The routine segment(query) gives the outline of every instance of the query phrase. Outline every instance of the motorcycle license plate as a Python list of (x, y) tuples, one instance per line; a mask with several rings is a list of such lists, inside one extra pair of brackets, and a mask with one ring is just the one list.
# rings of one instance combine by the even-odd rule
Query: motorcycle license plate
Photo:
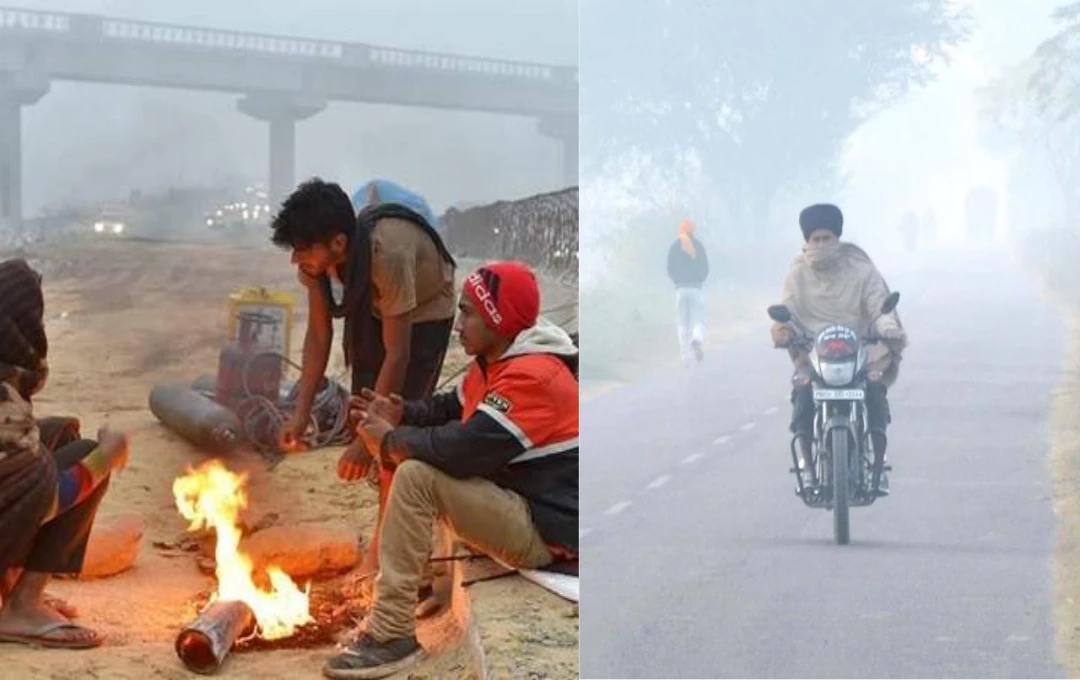
[(830, 401), (835, 400), (852, 401), (864, 399), (865, 394), (863, 389), (828, 389), (814, 388), (813, 393), (814, 399), (820, 401)]

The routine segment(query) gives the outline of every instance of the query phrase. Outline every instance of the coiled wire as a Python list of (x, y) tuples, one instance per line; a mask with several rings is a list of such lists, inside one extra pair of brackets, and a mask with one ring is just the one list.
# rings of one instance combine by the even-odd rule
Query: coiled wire
[[(242, 425), (246, 440), (267, 460), (270, 467), (274, 467), (285, 456), (280, 445), (282, 433), (289, 417), (294, 411), (300, 383), (294, 384), (281, 402), (275, 403), (264, 395), (253, 393), (248, 380), (254, 364), (261, 359), (272, 358), (299, 371), (302, 367), (276, 351), (262, 351), (248, 356), (241, 370), (241, 384), (244, 397), (236, 404), (235, 411)], [(311, 449), (347, 444), (352, 439), (348, 424), (350, 394), (338, 380), (324, 377), (313, 401), (307, 434), (301, 440)]]

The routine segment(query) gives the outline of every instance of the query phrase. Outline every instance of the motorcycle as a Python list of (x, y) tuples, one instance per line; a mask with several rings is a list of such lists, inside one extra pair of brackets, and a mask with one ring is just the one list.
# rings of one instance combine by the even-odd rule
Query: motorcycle
[[(872, 332), (862, 339), (854, 329), (841, 325), (830, 325), (815, 335), (799, 322), (785, 305), (773, 305), (766, 310), (773, 321), (789, 325), (796, 333), (791, 345), (808, 353), (814, 405), (814, 426), (810, 466), (816, 473), (816, 484), (805, 486), (799, 471), (798, 438), (793, 436), (790, 447), (797, 484), (796, 494), (810, 507), (833, 511), (834, 536), (838, 545), (850, 543), (849, 511), (851, 507), (870, 506), (879, 496), (879, 485), (883, 474), (891, 470), (874, 452), (868, 426), (866, 399), (866, 346), (882, 341)], [(900, 292), (893, 292), (885, 299), (879, 314), (870, 325), (871, 330), (879, 318), (892, 312), (899, 302)]]

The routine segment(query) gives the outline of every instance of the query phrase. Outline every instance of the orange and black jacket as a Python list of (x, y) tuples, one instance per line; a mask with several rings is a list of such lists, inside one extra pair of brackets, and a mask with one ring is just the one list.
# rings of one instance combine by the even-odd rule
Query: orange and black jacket
[(543, 321), (521, 333), (505, 354), (495, 362), (474, 361), (457, 390), (406, 403), (402, 424), (385, 437), (382, 448), (429, 464), (456, 478), (483, 477), (519, 494), (528, 502), (536, 528), (548, 545), (563, 552), (578, 553), (578, 382), (571, 368), (576, 365), (577, 350), (569, 336), (559, 328)]

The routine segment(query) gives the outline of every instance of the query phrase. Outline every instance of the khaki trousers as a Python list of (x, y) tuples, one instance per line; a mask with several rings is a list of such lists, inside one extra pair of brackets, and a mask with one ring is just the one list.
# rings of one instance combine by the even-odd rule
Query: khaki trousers
[(418, 590), (425, 567), (432, 552), (433, 531), (437, 521), (444, 522), (463, 542), (515, 568), (538, 568), (551, 563), (553, 558), (534, 525), (526, 501), (519, 495), (482, 478), (456, 479), (423, 462), (408, 460), (401, 464), (394, 473), (380, 538), (379, 573), (375, 582), (375, 604), (368, 621), (367, 633), (379, 642), (414, 635), (416, 630), (415, 609)]

